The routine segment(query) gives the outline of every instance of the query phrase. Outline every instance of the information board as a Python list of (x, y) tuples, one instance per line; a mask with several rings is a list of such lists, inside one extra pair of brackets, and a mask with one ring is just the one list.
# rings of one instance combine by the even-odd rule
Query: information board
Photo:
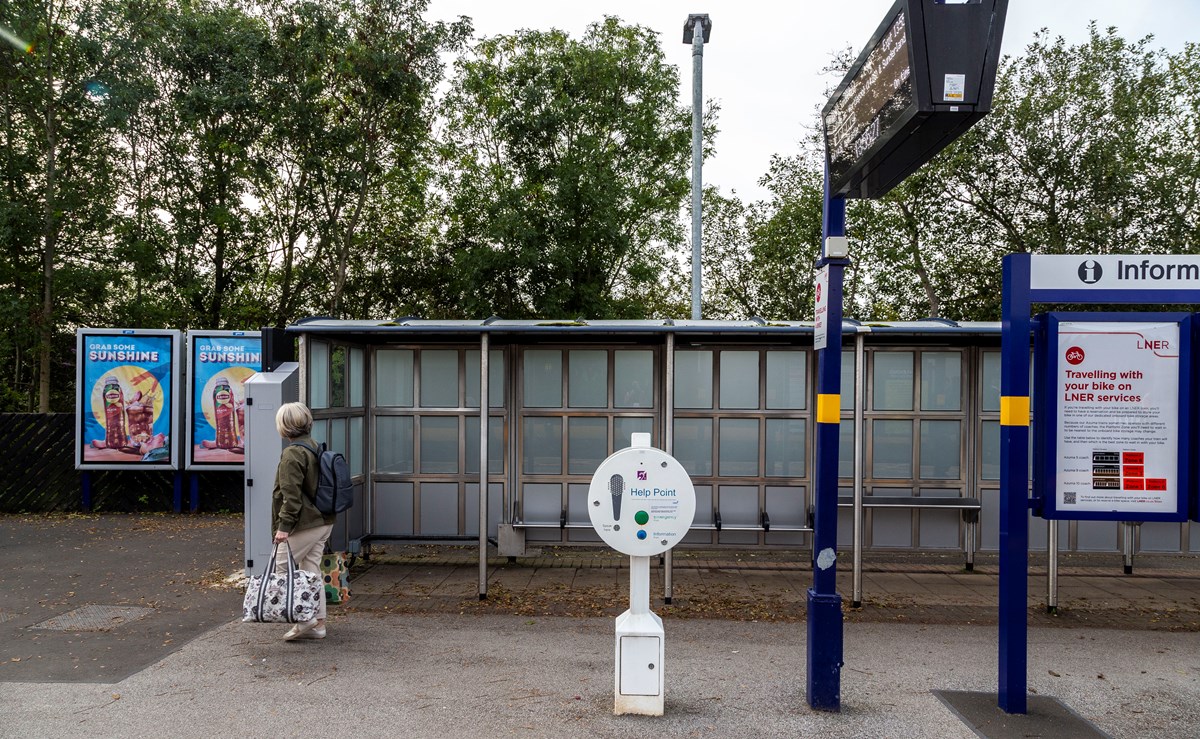
[(1034, 424), (1042, 429), (1045, 458), (1038, 464), (1046, 483), (1037, 486), (1044, 496), (1046, 518), (1142, 521), (1187, 519), (1188, 466), (1184, 446), (1187, 436), (1189, 394), (1183, 382), (1186, 352), (1190, 350), (1190, 319), (1182, 315), (1170, 320), (1143, 320), (1135, 314), (1124, 320), (1078, 320), (1068, 314), (1049, 314), (1042, 364), (1044, 376), (1039, 388), (1048, 395)]
[(245, 392), (243, 387), (245, 380), (262, 369), (263, 357), (261, 334), (256, 331), (188, 332), (188, 435), (186, 468), (223, 469), (243, 469), (245, 450)]
[(77, 334), (77, 380), (76, 467), (122, 469), (155, 467), (178, 469), (176, 434), (178, 420), (176, 392), (180, 332), (172, 330), (118, 329), (78, 329)]

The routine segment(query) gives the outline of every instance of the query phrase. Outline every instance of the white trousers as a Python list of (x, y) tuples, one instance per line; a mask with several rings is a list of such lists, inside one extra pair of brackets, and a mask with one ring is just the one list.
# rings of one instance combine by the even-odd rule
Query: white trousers
[[(307, 529), (291, 533), (287, 540), (298, 568), (314, 573), (320, 578), (321, 574), (320, 564), (325, 545), (331, 534), (334, 525), (330, 524)], [(325, 600), (323, 587), (319, 599), (319, 605), (316, 618), (323, 621), (326, 617), (326, 598)], [(276, 572), (281, 573), (286, 572), (287, 564), (286, 559), (280, 557), (276, 563)]]

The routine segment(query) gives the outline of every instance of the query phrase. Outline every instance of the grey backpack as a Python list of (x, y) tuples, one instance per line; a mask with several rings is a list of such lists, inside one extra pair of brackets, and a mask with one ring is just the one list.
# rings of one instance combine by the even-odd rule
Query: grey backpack
[(315, 506), (322, 514), (330, 515), (339, 513), (353, 506), (353, 487), (348, 463), (341, 453), (327, 449), (325, 443), (321, 444), (319, 450), (300, 442), (295, 442), (291, 445), (304, 447), (315, 456), (319, 465), (317, 490), (313, 502)]

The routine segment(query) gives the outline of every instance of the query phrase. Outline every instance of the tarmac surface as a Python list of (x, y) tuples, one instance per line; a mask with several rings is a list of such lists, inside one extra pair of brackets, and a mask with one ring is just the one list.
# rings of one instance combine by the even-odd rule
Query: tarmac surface
[(370, 736), (641, 736), (651, 731), (673, 736), (1026, 736), (1194, 737), (1200, 735), (1200, 559), (1193, 556), (1138, 556), (1133, 575), (1123, 575), (1118, 555), (1062, 557), (1058, 614), (1045, 613), (1045, 572), (1034, 557), (1030, 578), (1029, 715), (1012, 717), (994, 708), (997, 680), (996, 563), (980, 555), (974, 572), (964, 572), (959, 555), (865, 553), (863, 607), (851, 609), (848, 555), (839, 564), (839, 590), (847, 601), (840, 713), (813, 712), (805, 702), (805, 593), (812, 579), (805, 552), (678, 551), (673, 558), (674, 599), (663, 604), (661, 565), (652, 571), (652, 608), (665, 620), (666, 700), (664, 717), (613, 716), (613, 618), (628, 606), (628, 559), (607, 551), (557, 548), (514, 561), (489, 557), (488, 598), (478, 599), (478, 549), (389, 544), (352, 568), (350, 603), (330, 607), (329, 637), (321, 641), (282, 643), (283, 625), (240, 623), (242, 518), (234, 516), (73, 516), (0, 518), (0, 716), (0, 736), (213, 736), (274, 733), (289, 736), (331, 732)]

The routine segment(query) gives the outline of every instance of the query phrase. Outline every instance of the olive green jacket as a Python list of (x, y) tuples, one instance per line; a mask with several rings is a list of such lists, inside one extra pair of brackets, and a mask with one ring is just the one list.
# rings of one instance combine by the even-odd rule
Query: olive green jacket
[(272, 535), (276, 531), (291, 533), (334, 523), (336, 515), (324, 515), (313, 504), (317, 488), (319, 463), (317, 456), (310, 451), (294, 444), (303, 443), (312, 448), (320, 448), (308, 435), (295, 439), (287, 440), (288, 446), (284, 447), (277, 469), (272, 502)]

